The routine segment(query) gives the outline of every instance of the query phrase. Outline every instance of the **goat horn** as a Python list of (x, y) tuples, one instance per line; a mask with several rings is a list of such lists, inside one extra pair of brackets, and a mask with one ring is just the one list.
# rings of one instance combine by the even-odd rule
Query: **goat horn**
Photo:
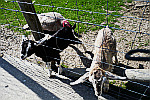
[(106, 27), (107, 28), (109, 28), (108, 24)]

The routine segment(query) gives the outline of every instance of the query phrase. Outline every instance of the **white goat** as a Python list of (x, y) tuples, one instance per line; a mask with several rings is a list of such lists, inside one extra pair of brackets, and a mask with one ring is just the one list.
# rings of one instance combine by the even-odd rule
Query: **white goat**
[[(95, 64), (99, 64), (99, 66), (102, 62), (103, 66), (100, 67), (103, 69), (111, 72), (113, 68), (112, 67), (113, 62), (112, 59), (114, 55), (115, 59), (115, 64), (118, 64), (117, 56), (116, 45), (116, 39), (115, 39), (111, 30), (112, 29), (107, 28), (109, 27), (107, 25), (106, 28), (101, 29), (98, 33), (95, 43), (94, 55), (93, 60), (91, 66), (89, 70), (90, 70), (94, 69), (92, 68), (95, 67)], [(107, 62), (108, 63), (103, 63), (103, 62)]]
[[(102, 29), (99, 31), (95, 42), (95, 46), (94, 57), (90, 68), (86, 71), (89, 71), (86, 73), (77, 80), (75, 82), (69, 83), (72, 85), (78, 84), (83, 82), (87, 80), (88, 79), (91, 83), (92, 81), (93, 88), (94, 86), (95, 94), (96, 96), (100, 96), (102, 93), (102, 89), (106, 92), (109, 88), (109, 79), (116, 79), (125, 80), (126, 78), (127, 77), (122, 77), (115, 75), (110, 72), (108, 72), (112, 70), (112, 65), (111, 67), (112, 61), (112, 57), (115, 56), (117, 62), (116, 51), (116, 42), (112, 34), (112, 31), (107, 27)], [(106, 70), (108, 71), (105, 71)]]

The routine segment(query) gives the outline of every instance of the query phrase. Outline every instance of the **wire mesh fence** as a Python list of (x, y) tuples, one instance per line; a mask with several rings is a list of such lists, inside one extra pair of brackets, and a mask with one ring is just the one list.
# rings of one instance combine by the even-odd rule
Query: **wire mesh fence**
[[(106, 11), (106, 1), (102, 7), (104, 11), (100, 12), (99, 10), (96, 11), (87, 7), (87, 3), (93, 5), (97, 3), (103, 1), (94, 1), (94, 3), (88, 2), (84, 3), (83, 1), (82, 3), (75, 1), (68, 2), (68, 1), (63, 2), (66, 6), (61, 7), (56, 4), (61, 2), (51, 0), (49, 4), (42, 3), (44, 4), (34, 2), (34, 3), (23, 2), (15, 1), (10, 1), (5, 4), (11, 4), (11, 6), (3, 5), (1, 3), (1, 14), (3, 21), (1, 21), (1, 53), (7, 54), (14, 57), (20, 58), (21, 44), (21, 35), (26, 34), (29, 39), (34, 39), (30, 32), (24, 30), (22, 26), (26, 24), (25, 20), (22, 16), (22, 13), (33, 14), (37, 14), (45, 12), (58, 12), (63, 14), (66, 19), (61, 20), (67, 20), (71, 22), (71, 24), (78, 23), (78, 29), (75, 30), (80, 33), (81, 33), (83, 42), (88, 50), (89, 51), (93, 52), (95, 46), (94, 43), (99, 29), (107, 26), (106, 21), (109, 20), (109, 25), (112, 30), (115, 37), (117, 41), (117, 55), (118, 59), (122, 66), (113, 64), (113, 66), (123, 69), (127, 69), (126, 66), (131, 66), (134, 68), (139, 68), (139, 65), (142, 65), (146, 69), (150, 69), (149, 61), (144, 61), (137, 62), (133, 61), (129, 61), (124, 58), (125, 54), (130, 50), (139, 48), (146, 49), (150, 49), (149, 41), (150, 37), (149, 24), (149, 1), (141, 1), (135, 0), (133, 5), (128, 5), (135, 9), (130, 11), (131, 8), (129, 7), (127, 12), (120, 14), (121, 12), (118, 14), (119, 11), (117, 11), (117, 14), (111, 12), (116, 12), (115, 10), (108, 10), (108, 14)], [(71, 45), (61, 53), (61, 64), (66, 67), (73, 68), (85, 68), (90, 66), (92, 59), (91, 55), (85, 54), (81, 45)], [(131, 96), (131, 98), (138, 99), (145, 99), (150, 98), (150, 84), (145, 82), (139, 82), (128, 80), (124, 82), (120, 81), (113, 81), (109, 83), (119, 87), (119, 91), (115, 97), (122, 99), (118, 95), (123, 95), (122, 88), (125, 91), (131, 92), (139, 96), (135, 97), (128, 94), (125, 94), (127, 98)], [(24, 11), (21, 11), (17, 3), (33, 4), (35, 7), (37, 13), (33, 13)], [(25, 60), (29, 62), (37, 64), (43, 67), (46, 64), (38, 57), (33, 55)], [(150, 56), (145, 54), (137, 54), (134, 56)], [(102, 17), (103, 24), (98, 20), (96, 20)], [(70, 3), (72, 3), (76, 6), (69, 6)], [(131, 83), (135, 88), (133, 89), (130, 85)], [(110, 90), (110, 94), (114, 92), (114, 90)], [(65, 13), (71, 15), (66, 17)], [(109, 64), (110, 63), (102, 62), (101, 63)], [(107, 20), (106, 16), (110, 16)], [(143, 73), (149, 75), (150, 73)], [(87, 16), (91, 17), (90, 20)], [(45, 17), (51, 17), (50, 15)], [(118, 21), (112, 21), (116, 19)], [(109, 7), (111, 5), (108, 5), (108, 9)], [(29, 30), (32, 32), (34, 30)], [(41, 33), (40, 31), (36, 33)], [(75, 74), (80, 74), (79, 72)], [(105, 16), (104, 18), (101, 16)], [(140, 88), (140, 90), (136, 88)], [(46, 15), (41, 15), (44, 16)], [(116, 94), (111, 94), (114, 95)]]

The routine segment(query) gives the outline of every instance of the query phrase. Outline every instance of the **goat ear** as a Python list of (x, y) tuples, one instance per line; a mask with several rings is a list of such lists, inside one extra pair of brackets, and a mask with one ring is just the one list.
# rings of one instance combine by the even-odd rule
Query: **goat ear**
[(22, 42), (28, 40), (28, 38), (24, 35), (22, 35)]
[(72, 28), (73, 29), (77, 28), (76, 27), (76, 24), (74, 24)]
[(120, 80), (126, 80), (128, 78), (119, 76), (107, 71), (106, 73), (105, 71), (105, 73), (109, 79)]
[(108, 24), (106, 27), (107, 28), (109, 28)]
[(86, 73), (77, 80), (75, 82), (71, 82), (70, 85), (74, 85), (85, 82), (89, 77), (89, 72)]

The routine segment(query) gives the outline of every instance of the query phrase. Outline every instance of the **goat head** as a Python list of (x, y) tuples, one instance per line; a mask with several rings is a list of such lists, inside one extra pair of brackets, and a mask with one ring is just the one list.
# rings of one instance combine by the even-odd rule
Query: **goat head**
[(30, 56), (34, 53), (34, 49), (33, 49), (35, 44), (37, 44), (35, 42), (27, 39), (28, 38), (23, 35), (22, 38), (21, 51), (21, 59), (23, 60)]

